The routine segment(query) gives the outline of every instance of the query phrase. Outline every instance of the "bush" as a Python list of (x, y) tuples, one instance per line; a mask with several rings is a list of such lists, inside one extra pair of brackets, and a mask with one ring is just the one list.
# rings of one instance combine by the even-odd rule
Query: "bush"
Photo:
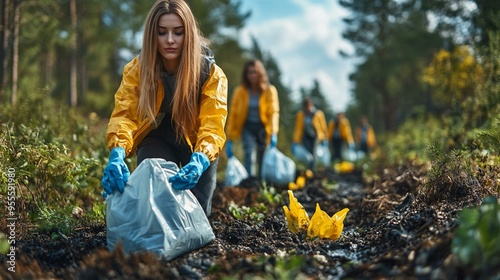
[[(15, 169), (16, 193), (16, 211), (20, 218), (29, 218), (44, 228), (50, 227), (45, 222), (56, 224), (66, 219), (46, 219), (42, 226), (41, 219), (47, 218), (47, 209), (51, 209), (50, 216), (57, 216), (56, 212), (67, 213), (66, 209), (70, 209), (78, 206), (92, 213), (94, 203), (102, 203), (100, 180), (102, 176), (103, 165), (107, 158), (108, 152), (105, 143), (105, 125), (93, 114), (85, 118), (76, 110), (54, 102), (47, 92), (41, 91), (27, 96), (21, 100), (16, 107), (5, 105), (0, 106), (0, 156), (3, 160), (0, 164), (1, 170)], [(4, 204), (7, 184), (1, 184), (0, 203)], [(1, 179), (6, 183), (5, 173)]]

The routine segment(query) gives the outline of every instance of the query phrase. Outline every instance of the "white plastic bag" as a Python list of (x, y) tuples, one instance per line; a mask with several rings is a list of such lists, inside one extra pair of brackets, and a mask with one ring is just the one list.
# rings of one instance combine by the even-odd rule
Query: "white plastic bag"
[(329, 167), (331, 163), (331, 153), (328, 147), (321, 144), (317, 144), (319, 145), (316, 145), (315, 152), (317, 160), (317, 164), (319, 164), (326, 167)]
[(357, 161), (357, 153), (354, 149), (350, 149), (347, 145), (343, 145), (342, 148), (342, 159), (345, 161), (353, 162)]
[(305, 164), (308, 166), (314, 161), (314, 158), (312, 154), (306, 149), (304, 145), (300, 144), (296, 144), (295, 148), (293, 151), (293, 156), (296, 160)]
[(224, 186), (228, 187), (231, 186), (235, 186), (239, 185), (240, 182), (245, 179), (249, 176), (247, 171), (246, 169), (240, 161), (233, 155), (228, 159), (225, 174), (225, 179)]
[(145, 159), (131, 175), (122, 193), (116, 192), (106, 198), (107, 208), (106, 216), (107, 236), (107, 245), (111, 252), (120, 241), (126, 253), (145, 251), (150, 251), (165, 259), (170, 260), (185, 253), (201, 247), (215, 239), (215, 235), (203, 210), (196, 198), (190, 190), (180, 191), (173, 189), (168, 181), (168, 177), (175, 175), (178, 170), (177, 164), (161, 159)]
[(275, 147), (270, 147), (268, 146), (265, 151), (263, 157), (261, 171), (261, 178), (268, 183), (287, 184), (291, 182), (295, 181), (296, 170), (296, 166), (294, 161), (286, 156)]

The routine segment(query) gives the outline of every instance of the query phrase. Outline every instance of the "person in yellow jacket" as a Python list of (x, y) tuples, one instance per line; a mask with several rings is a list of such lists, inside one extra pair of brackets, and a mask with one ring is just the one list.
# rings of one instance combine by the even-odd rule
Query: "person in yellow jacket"
[(137, 165), (147, 158), (161, 158), (181, 165), (177, 174), (169, 178), (173, 188), (179, 190), (191, 189), (207, 215), (210, 215), (212, 199), (216, 184), (216, 171), (219, 154), (225, 143), (226, 137), (224, 131), (227, 113), (227, 79), (222, 69), (215, 64), (208, 48), (208, 41), (201, 35), (195, 19), (187, 3), (183, 0), (158, 0), (151, 8), (146, 19), (141, 53), (125, 65), (121, 83), (115, 95), (115, 105), (110, 118), (107, 130), (107, 145), (111, 151), (108, 164), (104, 170), (102, 181), (103, 187), (108, 195), (117, 190), (122, 191), (130, 173), (124, 161), (125, 157), (137, 153)]
[[(315, 159), (314, 152), (317, 142), (321, 142), (321, 145), (328, 146), (327, 133), (328, 133), (327, 128), (326, 120), (323, 112), (315, 108), (312, 98), (305, 98), (303, 102), (303, 110), (299, 110), (296, 115), (295, 129), (294, 130), (292, 148), (292, 154), (295, 154), (295, 150), (298, 144), (302, 144), (311, 154)], [(308, 169), (313, 169), (315, 164), (315, 160), (309, 163)]]
[[(243, 68), (242, 75), (241, 84), (235, 88), (230, 105), (226, 132), (228, 140), (226, 144), (226, 153), (229, 158), (233, 156), (233, 141), (241, 138), (244, 151), (244, 165), (247, 171), (250, 175), (260, 177), (263, 156), (267, 143), (271, 147), (275, 147), (277, 142), (277, 136), (279, 129), (279, 103), (277, 90), (269, 81), (266, 71), (261, 61), (254, 59), (246, 62)], [(252, 155), (255, 149), (257, 157), (257, 171), (255, 171), (255, 162)]]
[(345, 117), (344, 113), (341, 112), (337, 114), (335, 119), (329, 122), (328, 131), (329, 139), (331, 143), (332, 151), (332, 161), (341, 161), (345, 160), (345, 155), (342, 154), (342, 147), (344, 143), (348, 145), (349, 148), (353, 153), (355, 149), (352, 132), (349, 120)]
[(356, 127), (355, 140), (359, 151), (363, 152), (365, 155), (369, 157), (372, 150), (375, 148), (376, 144), (375, 134), (373, 128), (368, 122), (367, 117), (362, 117), (360, 120), (359, 125)]

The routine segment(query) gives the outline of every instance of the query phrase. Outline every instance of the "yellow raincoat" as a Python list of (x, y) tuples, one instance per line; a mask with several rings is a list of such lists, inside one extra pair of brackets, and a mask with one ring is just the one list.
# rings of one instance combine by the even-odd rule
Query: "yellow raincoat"
[[(376, 144), (375, 134), (373, 129), (371, 125), (368, 125), (366, 139), (367, 144), (368, 148), (372, 149), (375, 148)], [(356, 127), (355, 139), (356, 143), (360, 143), (362, 130), (360, 126)]]
[[(232, 141), (241, 138), (243, 128), (247, 118), (250, 95), (248, 88), (241, 85), (235, 88), (230, 106), (227, 125), (227, 138)], [(265, 128), (267, 135), (267, 143), (269, 143), (272, 134), (277, 134), (279, 130), (279, 103), (277, 89), (271, 84), (267, 89), (262, 92), (259, 101), (259, 112), (260, 118)]]
[[(317, 110), (314, 115), (312, 119), (312, 124), (316, 132), (317, 138), (320, 142), (327, 139), (327, 132), (328, 134), (326, 120), (324, 114), (321, 110)], [(293, 143), (301, 143), (303, 135), (304, 129), (304, 121), (305, 115), (303, 111), (299, 111), (296, 115), (296, 119), (295, 130), (293, 136)]]
[[(339, 124), (339, 130), (341, 139), (350, 144), (354, 144), (350, 123), (348, 119), (344, 117), (340, 119)], [(332, 139), (335, 129), (335, 124), (334, 120), (329, 121), (328, 132), (328, 139)]]
[[(108, 124), (107, 133), (107, 145), (109, 149), (120, 146), (125, 149), (127, 156), (133, 155), (136, 151), (138, 146), (147, 134), (155, 128), (148, 120), (138, 115), (140, 71), (139, 57), (135, 57), (132, 61), (125, 65), (121, 84), (115, 95), (115, 105)], [(202, 87), (199, 118), (200, 127), (196, 131), (184, 136), (192, 152), (202, 152), (207, 155), (211, 162), (216, 159), (225, 143), (226, 138), (224, 130), (227, 114), (227, 79), (222, 69), (213, 63), (208, 79)], [(164, 95), (163, 84), (159, 81), (156, 108), (156, 114), (158, 114)]]

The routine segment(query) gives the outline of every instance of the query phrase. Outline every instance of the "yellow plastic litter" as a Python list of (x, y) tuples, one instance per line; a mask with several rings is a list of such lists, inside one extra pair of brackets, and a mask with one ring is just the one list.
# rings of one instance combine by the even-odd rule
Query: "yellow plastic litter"
[(319, 205), (317, 202), (316, 206), (316, 210), (311, 219), (310, 224), (308, 228), (307, 234), (309, 238), (318, 237), (328, 239), (335, 240), (339, 238), (343, 230), (344, 225), (343, 222), (349, 209), (345, 208), (341, 210), (336, 213), (330, 218), (328, 214), (325, 211), (321, 210)]
[(298, 190), (299, 188), (299, 186), (294, 182), (289, 182), (288, 187), (288, 189), (294, 191), (294, 190)]
[(303, 188), (305, 186), (306, 182), (306, 178), (303, 176), (298, 176), (296, 180), (296, 183), (298, 187)]
[(339, 173), (350, 173), (354, 171), (355, 165), (351, 162), (345, 161), (341, 161), (343, 162), (337, 163), (334, 166), (335, 171)]
[(308, 229), (309, 223), (310, 221), (307, 213), (303, 207), (294, 196), (292, 191), (288, 190), (289, 197), (290, 203), (290, 210), (287, 206), (283, 206), (283, 207), (290, 231), (294, 233), (298, 233), (300, 231), (304, 231)]
[(306, 178), (309, 179), (313, 178), (314, 174), (313, 173), (310, 169), (307, 169), (305, 172)]
[(289, 190), (296, 190), (304, 188), (306, 183), (306, 178), (303, 176), (298, 176), (296, 180), (296, 182), (289, 182), (288, 187)]

